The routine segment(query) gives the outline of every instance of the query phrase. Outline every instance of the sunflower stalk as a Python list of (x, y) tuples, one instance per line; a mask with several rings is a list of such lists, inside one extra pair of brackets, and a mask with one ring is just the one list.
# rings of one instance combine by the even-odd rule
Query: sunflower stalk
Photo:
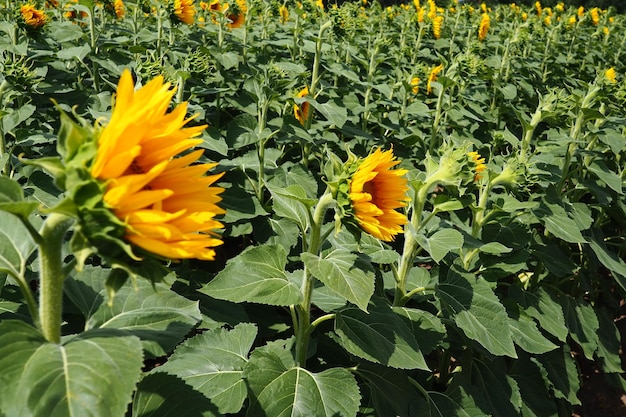
[(413, 262), (419, 248), (419, 245), (415, 237), (422, 224), (422, 214), (424, 209), (428, 191), (433, 183), (427, 182), (416, 192), (413, 202), (411, 210), (409, 223), (405, 226), (405, 230), (404, 234), (405, 238), (402, 254), (397, 270), (395, 271), (396, 285), (393, 304), (395, 306), (403, 306), (416, 292), (407, 293), (406, 288), (406, 281), (409, 271), (413, 265)]
[[(89, 7), (89, 18), (90, 44), (91, 52), (94, 57), (98, 55), (97, 44), (97, 39), (95, 27), (95, 8), (93, 4)], [(98, 94), (100, 91), (98, 72), (98, 65), (95, 60), (92, 60), (92, 70), (93, 86), (96, 94)]]
[(46, 340), (51, 343), (60, 343), (62, 316), (63, 286), (65, 276), (63, 272), (62, 246), (65, 235), (73, 223), (73, 219), (63, 214), (53, 213), (46, 220), (40, 232), (42, 238), (38, 245), (40, 265), (40, 292), (39, 317), (41, 330)]
[[(308, 348), (310, 335), (312, 331), (320, 322), (320, 318), (311, 324), (311, 302), (314, 278), (305, 265), (304, 270), (304, 278), (302, 286), (303, 301), (296, 308), (297, 323), (293, 323), (296, 330), (296, 360), (299, 366), (304, 367)], [(311, 223), (309, 243), (307, 252), (312, 254), (317, 255), (322, 244), (321, 231), (325, 212), (334, 201), (332, 194), (327, 191), (320, 199), (310, 219)], [(332, 317), (326, 317), (323, 321), (334, 318)]]

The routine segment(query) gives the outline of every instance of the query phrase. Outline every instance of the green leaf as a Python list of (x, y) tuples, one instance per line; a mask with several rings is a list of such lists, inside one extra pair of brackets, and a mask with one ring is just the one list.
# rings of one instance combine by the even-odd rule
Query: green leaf
[(568, 330), (565, 324), (565, 319), (562, 307), (547, 291), (540, 287), (535, 292), (525, 291), (516, 286), (509, 287), (509, 297), (517, 302), (529, 316), (535, 319), (543, 329), (557, 338), (560, 342), (565, 342), (568, 334)]
[(334, 124), (337, 128), (341, 128), (346, 123), (347, 119), (347, 112), (346, 107), (337, 103), (330, 102), (324, 103), (319, 103), (314, 100), (310, 98), (308, 100), (312, 106), (324, 116), (330, 123)]
[[(507, 372), (507, 364), (501, 357), (493, 361), (482, 361), (475, 359), (472, 361), (471, 384), (475, 391), (481, 395), (485, 400), (485, 406), (493, 417), (506, 417), (519, 415), (522, 405), (522, 401), (519, 388), (516, 382)], [(469, 372), (462, 375), (469, 375)]]
[(308, 370), (291, 364), (286, 351), (280, 352), (274, 345), (258, 348), (253, 352), (245, 369), (245, 377), (251, 392), (251, 402), (247, 413), (249, 417), (263, 416), (268, 417), (353, 417), (357, 415), (360, 398), (359, 388), (353, 376), (348, 370), (341, 368), (331, 368), (318, 373), (314, 373)]
[(542, 202), (537, 209), (532, 212), (540, 219), (548, 231), (558, 238), (570, 243), (585, 243), (586, 241), (580, 232), (581, 228), (577, 223), (560, 204), (554, 202), (552, 197), (547, 197)]
[(598, 346), (599, 340), (597, 333), (599, 326), (598, 320), (593, 307), (582, 300), (576, 299), (568, 295), (561, 294), (559, 300), (564, 312), (566, 325), (573, 340), (580, 345), (586, 358), (590, 360), (594, 360), (594, 354)]
[(369, 313), (352, 307), (337, 312), (335, 323), (335, 331), (339, 338), (341, 344), (349, 353), (372, 362), (395, 368), (429, 370), (418, 342), (413, 334), (411, 329), (407, 323), (406, 317), (398, 314), (383, 300), (375, 299), (369, 306)]
[(557, 408), (554, 399), (550, 394), (544, 381), (538, 365), (530, 360), (530, 357), (522, 352), (519, 359), (515, 361), (512, 368), (509, 372), (510, 376), (515, 379), (522, 395), (522, 417), (558, 417)]
[(546, 339), (538, 328), (533, 320), (525, 311), (521, 309), (519, 305), (512, 302), (506, 302), (511, 300), (509, 299), (504, 302), (509, 316), (508, 319), (509, 326), (515, 343), (527, 352), (535, 354), (540, 354), (545, 353), (557, 348), (550, 340)]
[(552, 390), (556, 398), (564, 399), (573, 405), (579, 405), (581, 403), (576, 394), (580, 388), (580, 383), (577, 368), (568, 346), (564, 345), (561, 349), (555, 350), (542, 355), (538, 355), (531, 358), (531, 361), (538, 365), (541, 374), (545, 382)]
[(606, 308), (602, 307), (594, 309), (597, 315), (599, 326), (597, 333), (599, 337), (597, 354), (602, 360), (602, 367), (605, 373), (623, 373), (623, 369), (621, 363), (620, 344), (620, 334), (616, 326), (614, 321), (609, 312)]
[(301, 257), (306, 267), (310, 270), (313, 275), (339, 295), (366, 311), (368, 303), (374, 291), (374, 284), (375, 278), (373, 267), (359, 254), (343, 249), (336, 249), (321, 257), (308, 253), (302, 253)]
[(107, 417), (125, 417), (128, 403), (140, 376), (143, 360), (141, 343), (136, 337), (112, 330), (92, 330), (67, 339), (61, 344), (48, 343), (36, 329), (18, 321), (0, 321), (0, 384), (2, 391), (0, 398), (0, 414), (6, 417), (23, 416), (59, 417), (85, 415)]
[(420, 245), (430, 254), (434, 261), (438, 263), (450, 252), (462, 247), (464, 240), (463, 235), (457, 230), (449, 228), (439, 230), (432, 235), (428, 237), (421, 235), (417, 235), (417, 239)]
[(422, 353), (427, 354), (436, 348), (443, 340), (446, 335), (446, 330), (442, 322), (438, 317), (427, 311), (412, 308), (400, 307), (393, 307), (393, 311), (399, 315), (406, 317), (409, 321), (410, 327), (415, 338), (418, 342)]
[(133, 401), (132, 412), (132, 417), (219, 417), (223, 416), (211, 401), (175, 375), (164, 373), (153, 373), (145, 376), (139, 384)]
[(444, 308), (467, 337), (476, 341), (494, 355), (505, 355), (515, 358), (516, 354), (512, 340), (512, 336), (508, 323), (508, 317), (504, 308), (492, 290), (489, 284), (482, 278), (476, 278), (470, 274), (450, 269), (445, 279), (438, 284), (435, 294), (441, 301)]
[(604, 242), (602, 232), (597, 230), (592, 230), (592, 236), (590, 237), (588, 242), (590, 247), (600, 263), (612, 272), (613, 277), (617, 284), (626, 292), (626, 263), (613, 252), (609, 251)]
[(291, 305), (298, 304), (302, 298), (302, 294), (299, 288), (289, 281), (285, 269), (287, 257), (284, 247), (277, 245), (262, 245), (248, 248), (236, 257), (229, 260), (223, 270), (219, 272), (213, 280), (198, 291), (213, 297), (234, 302), (250, 302), (274, 305)]
[(57, 58), (60, 60), (69, 60), (76, 59), (82, 62), (85, 57), (91, 52), (91, 47), (87, 44), (80, 46), (75, 46), (62, 49), (57, 52)]
[(198, 303), (187, 299), (177, 294), (164, 283), (152, 283), (143, 279), (137, 280), (131, 285), (127, 284), (121, 287), (109, 306), (105, 282), (109, 274), (107, 269), (86, 266), (82, 272), (75, 273), (66, 280), (64, 291), (69, 298), (85, 316), (87, 329), (105, 328), (126, 330), (140, 338), (146, 351), (153, 356), (161, 356), (171, 351), (201, 319)]
[(361, 377), (366, 380), (370, 393), (377, 417), (413, 417), (413, 409), (417, 409), (415, 398), (421, 395), (412, 385), (404, 371), (388, 368), (378, 365), (363, 363), (357, 367), (356, 373)]
[(151, 373), (160, 373), (164, 372), (178, 377), (210, 400), (217, 408), (220, 414), (235, 413), (240, 410), (247, 395), (246, 385), (242, 377), (243, 369), (247, 362), (248, 355), (257, 333), (256, 327), (249, 323), (243, 323), (236, 326), (231, 330), (216, 329), (191, 338), (178, 346), (168, 361), (164, 364), (154, 369)]
[(2, 130), (5, 134), (12, 131), (16, 127), (23, 122), (29, 119), (34, 113), (36, 109), (35, 105), (29, 104), (24, 104), (16, 110), (11, 111), (0, 118), (0, 122), (2, 123)]
[(0, 242), (0, 272), (6, 272), (16, 278), (23, 277), (27, 264), (27, 260), (34, 250), (36, 246), (29, 232), (22, 222), (15, 215), (2, 211), (0, 211)]
[(310, 207), (316, 202), (307, 198), (305, 189), (299, 185), (295, 184), (284, 188), (278, 188), (268, 187), (271, 193), (273, 201), (272, 207), (276, 216), (288, 219), (298, 224), (301, 230), (307, 230), (310, 218)]
[(415, 399), (420, 402), (416, 408), (417, 412), (415, 417), (492, 417), (485, 413), (479, 408), (474, 399), (474, 395), (461, 383), (460, 378), (455, 378), (445, 393), (434, 391), (426, 391), (427, 397), (419, 396)]

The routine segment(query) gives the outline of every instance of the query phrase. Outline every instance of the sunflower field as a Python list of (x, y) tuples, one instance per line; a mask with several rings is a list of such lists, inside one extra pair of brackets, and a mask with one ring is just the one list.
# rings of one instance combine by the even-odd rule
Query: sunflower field
[(0, 0), (0, 416), (187, 417), (211, 416), (392, 417), (570, 417), (584, 406), (580, 395), (584, 369), (593, 366), (606, 387), (626, 391), (622, 358), (626, 284), (626, 16), (609, 9), (557, 6), (449, 2), (444, 8), (425, 0), (385, 7), (369, 0), (333, 4), (320, 0), (70, 0), (24, 1)]

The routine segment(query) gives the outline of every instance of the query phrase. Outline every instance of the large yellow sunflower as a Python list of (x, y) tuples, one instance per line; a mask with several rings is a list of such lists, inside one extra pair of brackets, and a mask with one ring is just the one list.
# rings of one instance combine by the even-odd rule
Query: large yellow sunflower
[(125, 238), (137, 246), (155, 254), (174, 259), (192, 258), (214, 260), (215, 252), (212, 248), (223, 243), (215, 231), (223, 226), (214, 217), (225, 212), (217, 206), (223, 188), (211, 187), (223, 174), (205, 176), (206, 172), (217, 164), (193, 164), (202, 156), (203, 150), (186, 152), (203, 140), (196, 138), (206, 126), (183, 127), (194, 117), (186, 118), (187, 102), (181, 103), (168, 114), (167, 110), (174, 92), (169, 83), (164, 83), (162, 77), (156, 77), (136, 92), (130, 71), (124, 71), (119, 82), (114, 106), (110, 120), (99, 136), (97, 156), (91, 170), (92, 177), (106, 182), (105, 203), (126, 226)]
[(194, 24), (195, 6), (193, 0), (174, 0), (174, 8), (173, 12), (177, 19), (186, 24)]
[(406, 193), (408, 189), (408, 181), (404, 175), (409, 171), (402, 169), (392, 169), (401, 162), (394, 159), (393, 150), (383, 151), (377, 149), (360, 163), (350, 182), (349, 195), (355, 217), (363, 230), (377, 238), (384, 241), (393, 241), (396, 235), (403, 232), (402, 226), (408, 222), (406, 216), (395, 209), (406, 207), (408, 199)]
[(228, 7), (227, 17), (230, 21), (227, 26), (232, 29), (241, 27), (245, 22), (246, 15), (247, 11), (247, 4), (245, 0), (236, 0), (233, 7)]
[(40, 28), (45, 25), (48, 20), (48, 18), (44, 11), (37, 9), (34, 5), (30, 4), (25, 4), (20, 7), (20, 11), (25, 24), (30, 27), (36, 29)]

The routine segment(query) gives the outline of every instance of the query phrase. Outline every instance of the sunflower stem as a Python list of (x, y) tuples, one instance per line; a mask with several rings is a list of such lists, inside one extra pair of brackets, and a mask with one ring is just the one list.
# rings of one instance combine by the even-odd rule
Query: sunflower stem
[(427, 192), (430, 187), (429, 182), (421, 187), (418, 191), (413, 201), (413, 206), (411, 212), (411, 217), (409, 222), (405, 227), (404, 235), (405, 237), (401, 259), (396, 274), (396, 285), (393, 304), (395, 306), (402, 306), (408, 301), (406, 289), (406, 281), (409, 271), (413, 265), (414, 258), (419, 247), (415, 235), (421, 227), (421, 220), (426, 198)]
[[(304, 367), (308, 349), (310, 335), (313, 329), (319, 322), (313, 325), (310, 312), (314, 277), (305, 265), (304, 270), (304, 278), (302, 286), (303, 301), (296, 307), (297, 318), (296, 333), (296, 361), (299, 366)], [(311, 218), (310, 238), (307, 253), (317, 255), (321, 245), (321, 231), (325, 212), (334, 200), (331, 193), (325, 193), (320, 199)]]
[(52, 213), (44, 223), (40, 233), (42, 238), (39, 244), (40, 276), (40, 294), (39, 315), (41, 331), (48, 342), (55, 343), (60, 343), (62, 316), (63, 283), (65, 278), (63, 271), (62, 245), (65, 234), (73, 223), (73, 219), (63, 214)]

